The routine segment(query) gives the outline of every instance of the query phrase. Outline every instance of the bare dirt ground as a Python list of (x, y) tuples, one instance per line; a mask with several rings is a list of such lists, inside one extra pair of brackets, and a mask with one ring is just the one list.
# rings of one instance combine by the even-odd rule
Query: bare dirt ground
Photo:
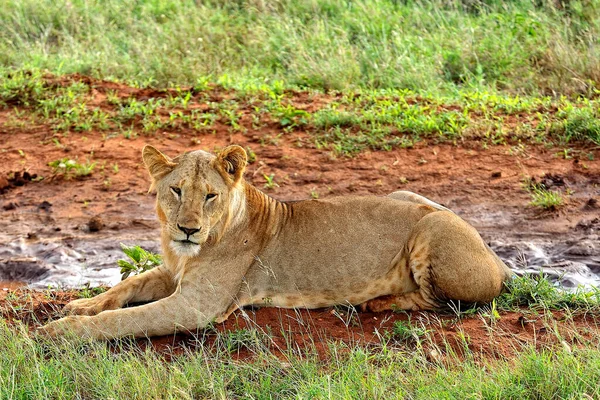
[[(474, 225), (502, 258), (514, 260), (525, 254), (531, 264), (541, 257), (546, 265), (565, 259), (565, 272), (587, 267), (572, 283), (580, 283), (600, 272), (598, 233), (600, 218), (600, 149), (591, 147), (569, 146), (594, 155), (594, 160), (566, 159), (557, 155), (562, 149), (538, 145), (482, 147), (481, 142), (469, 141), (453, 144), (422, 141), (413, 148), (388, 151), (366, 151), (352, 158), (336, 156), (329, 150), (316, 148), (309, 132), (299, 130), (283, 130), (275, 123), (254, 130), (249, 123), (245, 132), (233, 132), (229, 126), (219, 124), (208, 134), (184, 128), (125, 139), (121, 134), (102, 131), (56, 133), (48, 124), (40, 123), (17, 127), (4, 123), (14, 117), (14, 109), (0, 110), (0, 243), (0, 305), (5, 318), (22, 320), (36, 327), (33, 315), (43, 320), (60, 308), (72, 294), (68, 292), (55, 293), (49, 298), (42, 292), (13, 291), (21, 282), (44, 286), (55, 280), (65, 286), (77, 286), (86, 282), (114, 284), (120, 276), (115, 268), (120, 242), (137, 243), (157, 251), (158, 225), (153, 213), (153, 196), (148, 193), (149, 179), (141, 161), (141, 148), (150, 143), (169, 155), (196, 149), (212, 151), (233, 143), (252, 148), (257, 159), (247, 167), (246, 179), (273, 197), (284, 201), (353, 194), (383, 195), (399, 189), (417, 192), (451, 208)], [(378, 333), (389, 329), (395, 320), (408, 318), (405, 314), (377, 314), (363, 313), (341, 316), (338, 309), (308, 311), (264, 309), (247, 311), (248, 319), (240, 312), (216, 329), (230, 330), (250, 324), (264, 328), (269, 327), (274, 345), (286, 348), (289, 338), (296, 342), (319, 341), (327, 337), (340, 340), (355, 339), (364, 344), (379, 342)], [(469, 347), (502, 356), (509, 356), (519, 343), (539, 343), (557, 338), (542, 324), (543, 316), (533, 317), (518, 313), (502, 315), (493, 331), (482, 318), (456, 320), (429, 314), (412, 315), (441, 338), (461, 337), (465, 331), (470, 338)], [(566, 206), (554, 211), (543, 211), (529, 205), (531, 195), (523, 189), (523, 180), (528, 178), (562, 192), (567, 198)], [(91, 81), (96, 103), (102, 107), (109, 89), (122, 97), (133, 96), (142, 99), (165, 95), (161, 92), (127, 87), (114, 83)], [(47, 163), (64, 157), (97, 163), (92, 175), (78, 179), (55, 175)], [(152, 345), (164, 348), (194, 342), (194, 335), (156, 339)], [(308, 109), (326, 98), (298, 94), (294, 104), (299, 108)], [(579, 316), (574, 319), (564, 319), (565, 329), (580, 321), (597, 329), (597, 321), (589, 316)], [(265, 189), (266, 177), (272, 175), (276, 186)], [(24, 302), (15, 315), (14, 296)], [(280, 330), (289, 331), (291, 335), (280, 335)], [(7, 293), (17, 294), (7, 299)]]

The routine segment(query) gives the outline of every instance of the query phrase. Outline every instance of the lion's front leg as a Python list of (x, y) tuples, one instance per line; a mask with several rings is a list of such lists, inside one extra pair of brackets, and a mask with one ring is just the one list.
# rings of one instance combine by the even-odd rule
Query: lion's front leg
[(171, 334), (179, 330), (192, 330), (203, 328), (217, 317), (226, 311), (233, 298), (233, 294), (238, 292), (241, 278), (235, 277), (225, 274), (210, 279), (200, 278), (196, 275), (204, 275), (202, 269), (195, 275), (189, 276), (184, 280), (172, 295), (160, 300), (140, 306), (114, 310), (105, 311), (93, 316), (70, 316), (50, 323), (39, 329), (43, 335), (54, 337), (69, 332), (81, 337), (99, 339), (109, 339), (127, 336), (144, 337)]
[(142, 337), (157, 336), (171, 334), (179, 330), (193, 330), (204, 327), (223, 311), (219, 305), (215, 306), (204, 302), (199, 303), (199, 299), (186, 297), (180, 293), (176, 293), (167, 298), (141, 306), (115, 310), (106, 311), (94, 316), (69, 316), (50, 323), (40, 328), (38, 332), (49, 337), (55, 337), (69, 333), (83, 338), (102, 339), (110, 339), (127, 336)]
[(108, 310), (114, 310), (122, 307), (130, 302), (138, 302), (158, 300), (166, 297), (172, 294), (175, 288), (175, 283), (172, 278), (170, 272), (162, 265), (138, 275), (130, 277), (123, 281), (107, 291), (90, 299), (81, 299), (75, 300), (66, 305), (63, 311), (70, 314), (92, 316)]

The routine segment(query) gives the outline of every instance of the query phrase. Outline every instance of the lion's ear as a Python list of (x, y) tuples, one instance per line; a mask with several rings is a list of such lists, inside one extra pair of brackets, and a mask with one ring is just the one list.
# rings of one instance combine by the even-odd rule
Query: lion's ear
[(154, 181), (159, 180), (172, 171), (177, 164), (173, 162), (166, 156), (152, 146), (146, 145), (142, 151), (142, 158), (145, 165)]
[(219, 170), (232, 181), (233, 184), (237, 184), (241, 179), (246, 167), (247, 159), (247, 155), (244, 149), (237, 145), (231, 145), (222, 150), (218, 155), (216, 161), (216, 165)]

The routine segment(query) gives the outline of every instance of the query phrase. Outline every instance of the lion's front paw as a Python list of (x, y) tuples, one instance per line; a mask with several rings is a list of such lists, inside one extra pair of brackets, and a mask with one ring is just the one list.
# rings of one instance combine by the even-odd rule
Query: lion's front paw
[(49, 323), (37, 329), (37, 331), (42, 337), (53, 338), (70, 334), (82, 337), (86, 336), (86, 320), (90, 318), (86, 316), (69, 316)]
[(119, 308), (116, 302), (109, 297), (103, 297), (100, 296), (88, 299), (80, 299), (72, 301), (63, 308), (63, 312), (73, 315), (79, 315), (92, 316), (98, 314), (103, 311)]

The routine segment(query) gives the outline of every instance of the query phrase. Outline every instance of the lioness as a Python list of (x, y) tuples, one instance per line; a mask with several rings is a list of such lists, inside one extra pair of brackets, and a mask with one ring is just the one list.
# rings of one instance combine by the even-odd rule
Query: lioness
[[(216, 156), (203, 151), (193, 151), (171, 159), (150, 145), (143, 148), (143, 160), (152, 178), (152, 186), (157, 192), (156, 211), (161, 224), (161, 236), (164, 264), (140, 275), (130, 277), (106, 292), (90, 299), (75, 300), (64, 308), (73, 315), (50, 323), (40, 329), (47, 335), (54, 336), (69, 330), (82, 337), (101, 338), (165, 335), (180, 330), (196, 330), (214, 321), (223, 322), (235, 309), (247, 305), (317, 308), (341, 304), (361, 305), (366, 309), (378, 311), (394, 307), (410, 310), (434, 310), (445, 305), (450, 300), (472, 303), (490, 301), (501, 292), (512, 273), (484, 242), (475, 229), (449, 210), (411, 192), (396, 192), (387, 197), (353, 196), (285, 203), (271, 198), (243, 180), (247, 157), (243, 148), (235, 145), (226, 148)], [(137, 307), (122, 308), (126, 303), (151, 302)]]

